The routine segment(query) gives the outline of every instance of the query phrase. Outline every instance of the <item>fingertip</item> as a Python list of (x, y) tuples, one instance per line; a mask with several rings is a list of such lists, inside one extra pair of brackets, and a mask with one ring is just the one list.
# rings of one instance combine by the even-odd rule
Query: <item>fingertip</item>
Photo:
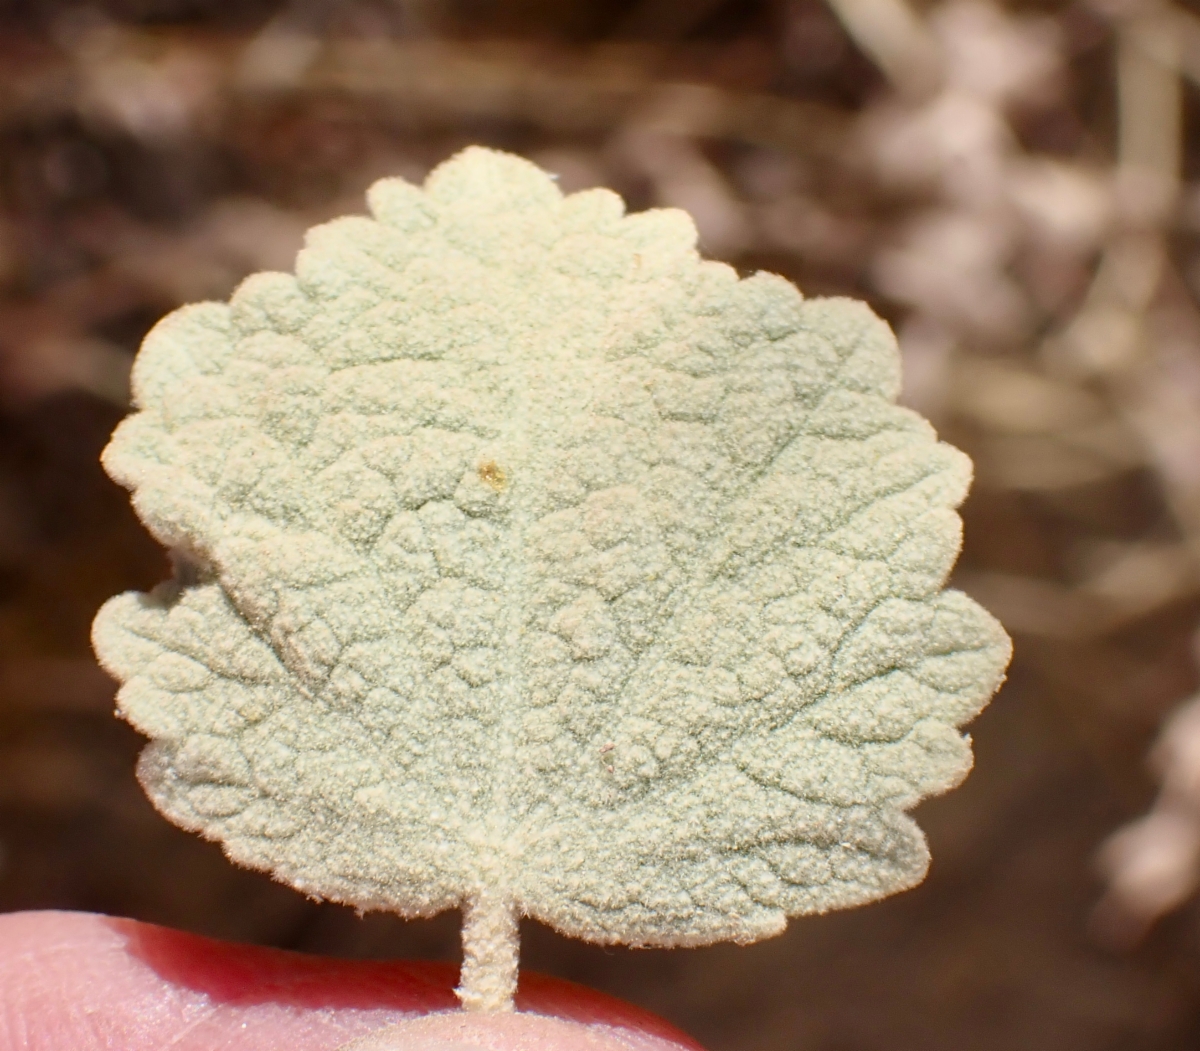
[(545, 1015), (522, 1012), (485, 1014), (455, 1012), (408, 1019), (351, 1042), (337, 1051), (678, 1051), (697, 1047), (689, 1042), (686, 1046), (645, 1030), (596, 1022), (588, 1023)]
[(522, 975), (515, 1013), (484, 1015), (458, 1011), (454, 989), (458, 969), (438, 963), (348, 961), (217, 941), (148, 924), (81, 913), (43, 912), (0, 915), (0, 993), (5, 1020), (17, 1026), (18, 1039), (0, 1027), (0, 1051), (36, 1046), (43, 1051), (92, 1051), (119, 1046), (125, 1051), (208, 1051), (216, 1045), (232, 1051), (371, 1051), (371, 1045), (353, 1045), (354, 1040), (374, 1039), (382, 1051), (701, 1051), (698, 1045), (655, 1015), (585, 987), (529, 972)]

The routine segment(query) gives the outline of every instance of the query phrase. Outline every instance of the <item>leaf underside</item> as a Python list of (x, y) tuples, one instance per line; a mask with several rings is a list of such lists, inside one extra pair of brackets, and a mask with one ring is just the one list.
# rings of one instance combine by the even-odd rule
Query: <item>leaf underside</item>
[(690, 219), (670, 209), (624, 217), (620, 199), (603, 189), (563, 197), (548, 176), (518, 158), (473, 148), (436, 169), (423, 189), (391, 178), (369, 193), (374, 218), (344, 218), (312, 230), (293, 275), (255, 274), (230, 300), (179, 309), (149, 334), (134, 368), (136, 411), (117, 430), (103, 460), (154, 535), (177, 553), (178, 577), (147, 594), (117, 596), (97, 616), (93, 638), (102, 663), (123, 682), (119, 711), (151, 740), (138, 768), (144, 788), (171, 820), (221, 842), (234, 861), (264, 869), (314, 897), (428, 916), (486, 891), (564, 932), (593, 940), (667, 946), (777, 934), (789, 916), (856, 905), (919, 883), (929, 862), (923, 835), (904, 810), (966, 776), (971, 748), (957, 729), (981, 709), (1000, 682), (1010, 649), (1000, 625), (964, 595), (941, 589), (961, 545), (957, 508), (969, 484), (970, 462), (912, 412), (895, 406), (899, 359), (891, 331), (862, 305), (846, 300), (806, 300), (785, 280), (699, 260)]

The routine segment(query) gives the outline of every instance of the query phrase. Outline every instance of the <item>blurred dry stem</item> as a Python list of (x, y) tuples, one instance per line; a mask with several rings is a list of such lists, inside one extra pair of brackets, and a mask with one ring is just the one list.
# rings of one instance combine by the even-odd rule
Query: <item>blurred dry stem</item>
[(904, 0), (830, 0), (831, 6), (857, 44), (876, 62), (901, 95), (919, 98), (934, 92), (941, 79), (941, 53), (936, 41), (927, 27)]

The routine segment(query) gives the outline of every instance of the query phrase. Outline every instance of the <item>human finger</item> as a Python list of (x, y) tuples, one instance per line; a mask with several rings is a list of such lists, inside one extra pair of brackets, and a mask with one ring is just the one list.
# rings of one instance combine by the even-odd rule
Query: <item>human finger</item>
[(0, 1051), (163, 1051), (334, 1051), (349, 1044), (357, 1051), (699, 1051), (696, 1044), (652, 1015), (582, 987), (536, 975), (523, 976), (515, 1015), (470, 1015), (459, 1010), (453, 991), (456, 969), (433, 963), (345, 961), (221, 942), (133, 921), (80, 913), (36, 912), (0, 915)]

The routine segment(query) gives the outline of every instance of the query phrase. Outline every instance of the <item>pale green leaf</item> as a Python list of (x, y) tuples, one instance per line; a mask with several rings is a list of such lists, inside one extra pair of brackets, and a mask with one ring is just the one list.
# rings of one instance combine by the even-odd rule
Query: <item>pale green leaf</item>
[[(674, 210), (623, 217), (621, 200), (603, 189), (563, 197), (547, 174), (512, 156), (472, 148), (435, 170), (423, 190), (392, 178), (371, 188), (373, 218), (344, 218), (311, 230), (295, 274), (255, 274), (230, 300), (177, 310), (148, 335), (133, 372), (137, 412), (119, 427), (103, 459), (151, 531), (177, 553), (178, 580), (109, 602), (95, 621), (96, 652), (122, 683), (120, 712), (152, 739), (139, 766), (142, 784), (165, 815), (222, 843), (230, 856), (319, 897), (414, 916), (462, 905), (491, 916), (480, 944), (510, 939), (516, 913), (594, 941), (666, 946), (754, 940), (781, 931), (787, 917), (859, 904), (917, 884), (929, 862), (923, 836), (904, 810), (962, 780), (972, 761), (959, 727), (980, 711), (1001, 680), (1010, 647), (1000, 626), (965, 596), (941, 590), (957, 553), (970, 464), (913, 412), (897, 407), (899, 357), (890, 330), (861, 303), (804, 299), (788, 281), (699, 260), (691, 220)], [(474, 1004), (503, 1006), (506, 979)]]

